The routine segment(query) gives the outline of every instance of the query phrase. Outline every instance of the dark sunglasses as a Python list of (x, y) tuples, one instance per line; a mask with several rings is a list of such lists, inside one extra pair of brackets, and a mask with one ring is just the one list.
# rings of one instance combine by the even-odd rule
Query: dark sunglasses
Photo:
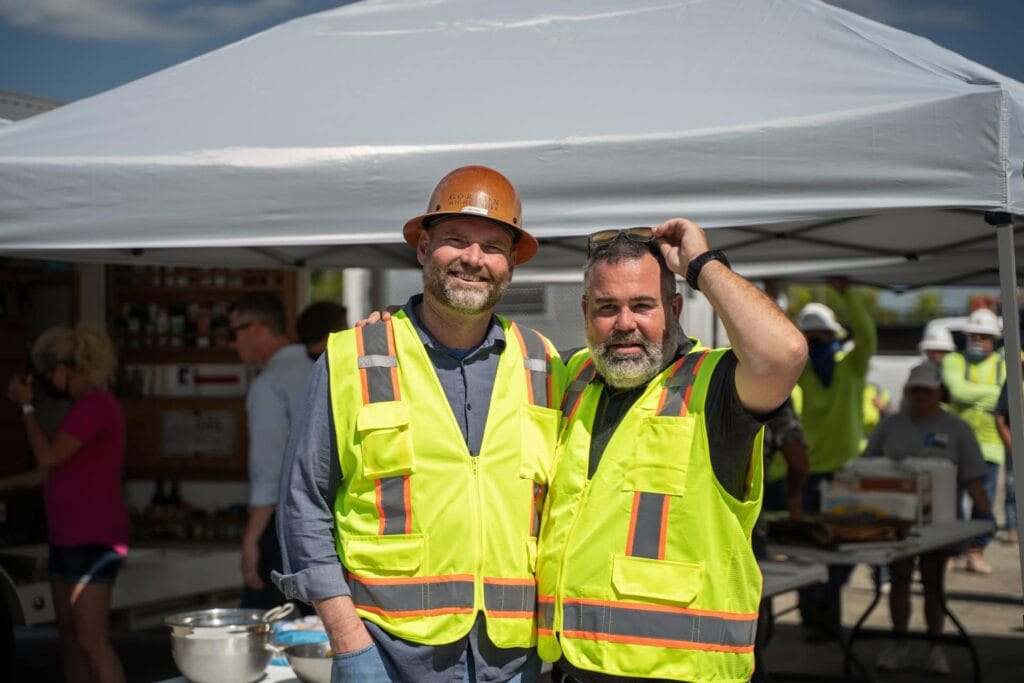
[(251, 320), (233, 327), (228, 327), (228, 337), (229, 341), (233, 342), (237, 340), (238, 333), (246, 329), (256, 322), (255, 320)]
[(603, 230), (593, 233), (588, 237), (587, 252), (588, 258), (593, 250), (616, 241), (621, 236), (631, 241), (639, 243), (649, 243), (654, 240), (653, 229), (650, 227), (634, 227), (625, 229), (613, 229)]

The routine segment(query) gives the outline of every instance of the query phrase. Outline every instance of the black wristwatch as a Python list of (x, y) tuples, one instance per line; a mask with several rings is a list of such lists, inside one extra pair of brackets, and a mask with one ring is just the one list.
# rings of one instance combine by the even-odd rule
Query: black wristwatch
[(709, 250), (697, 256), (689, 262), (685, 278), (688, 284), (693, 290), (700, 291), (698, 284), (698, 279), (701, 271), (705, 264), (711, 261), (719, 261), (727, 267), (731, 269), (731, 264), (723, 252), (719, 250)]

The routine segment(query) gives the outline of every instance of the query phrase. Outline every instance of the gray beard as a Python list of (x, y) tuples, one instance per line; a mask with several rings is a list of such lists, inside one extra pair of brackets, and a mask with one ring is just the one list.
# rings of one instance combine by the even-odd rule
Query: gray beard
[[(601, 343), (595, 343), (588, 331), (587, 338), (588, 347), (595, 366), (607, 385), (616, 389), (629, 389), (644, 385), (652, 379), (663, 369), (667, 355), (678, 341), (674, 326), (668, 326), (661, 345), (657, 346), (651, 343), (638, 332), (628, 334), (614, 333)], [(642, 348), (641, 352), (627, 356), (618, 355), (608, 346), (623, 342), (638, 343)]]
[[(449, 309), (462, 314), (476, 314), (493, 310), (500, 301), (510, 283), (511, 278), (507, 277), (503, 280), (490, 280), (486, 289), (462, 286), (453, 278), (447, 277), (450, 268), (442, 268), (428, 261), (423, 270), (423, 283), (424, 291), (432, 296), (437, 301)], [(463, 270), (454, 270), (466, 274), (478, 274)]]

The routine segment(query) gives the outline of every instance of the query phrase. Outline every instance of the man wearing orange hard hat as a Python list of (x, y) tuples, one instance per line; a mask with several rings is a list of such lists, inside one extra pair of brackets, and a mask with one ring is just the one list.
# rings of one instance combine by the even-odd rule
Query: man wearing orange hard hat
[(413, 681), (536, 680), (539, 674), (535, 628), (537, 533), (558, 431), (565, 370), (552, 343), (539, 334), (493, 313), (510, 281), (515, 267), (536, 255), (538, 243), (523, 227), (519, 195), (512, 183), (498, 172), (480, 165), (454, 169), (434, 188), (426, 212), (406, 222), (403, 233), (423, 268), (423, 289), (388, 320), (332, 334), (307, 386), (306, 411), (295, 419), (283, 469), (278, 524), (285, 570), (276, 580), (286, 596), (312, 603), (323, 621), (333, 649), (332, 681), (393, 680)]

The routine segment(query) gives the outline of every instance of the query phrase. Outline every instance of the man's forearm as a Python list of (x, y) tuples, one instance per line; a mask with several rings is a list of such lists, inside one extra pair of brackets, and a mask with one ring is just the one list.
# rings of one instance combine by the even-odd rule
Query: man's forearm
[(261, 536), (265, 530), (276, 508), (276, 505), (253, 505), (250, 509), (243, 538), (243, 543), (248, 543), (257, 544)]
[[(782, 404), (789, 395), (806, 362), (806, 343), (803, 336), (775, 303), (745, 279), (718, 262), (709, 262), (701, 272), (700, 286), (722, 321), (739, 364), (737, 370), (738, 388), (745, 407), (757, 411), (770, 411)], [(743, 386), (739, 381), (741, 377), (753, 379), (758, 387), (756, 401), (750, 401), (753, 397), (744, 395)]]
[(995, 417), (998, 432), (1005, 449), (1010, 452), (1012, 441), (1010, 428), (1006, 418), (1002, 415), (996, 415)]
[(354, 652), (365, 648), (373, 643), (371, 636), (355, 610), (351, 597), (347, 596), (338, 596), (321, 600), (314, 600), (313, 605), (324, 626), (334, 653)]

